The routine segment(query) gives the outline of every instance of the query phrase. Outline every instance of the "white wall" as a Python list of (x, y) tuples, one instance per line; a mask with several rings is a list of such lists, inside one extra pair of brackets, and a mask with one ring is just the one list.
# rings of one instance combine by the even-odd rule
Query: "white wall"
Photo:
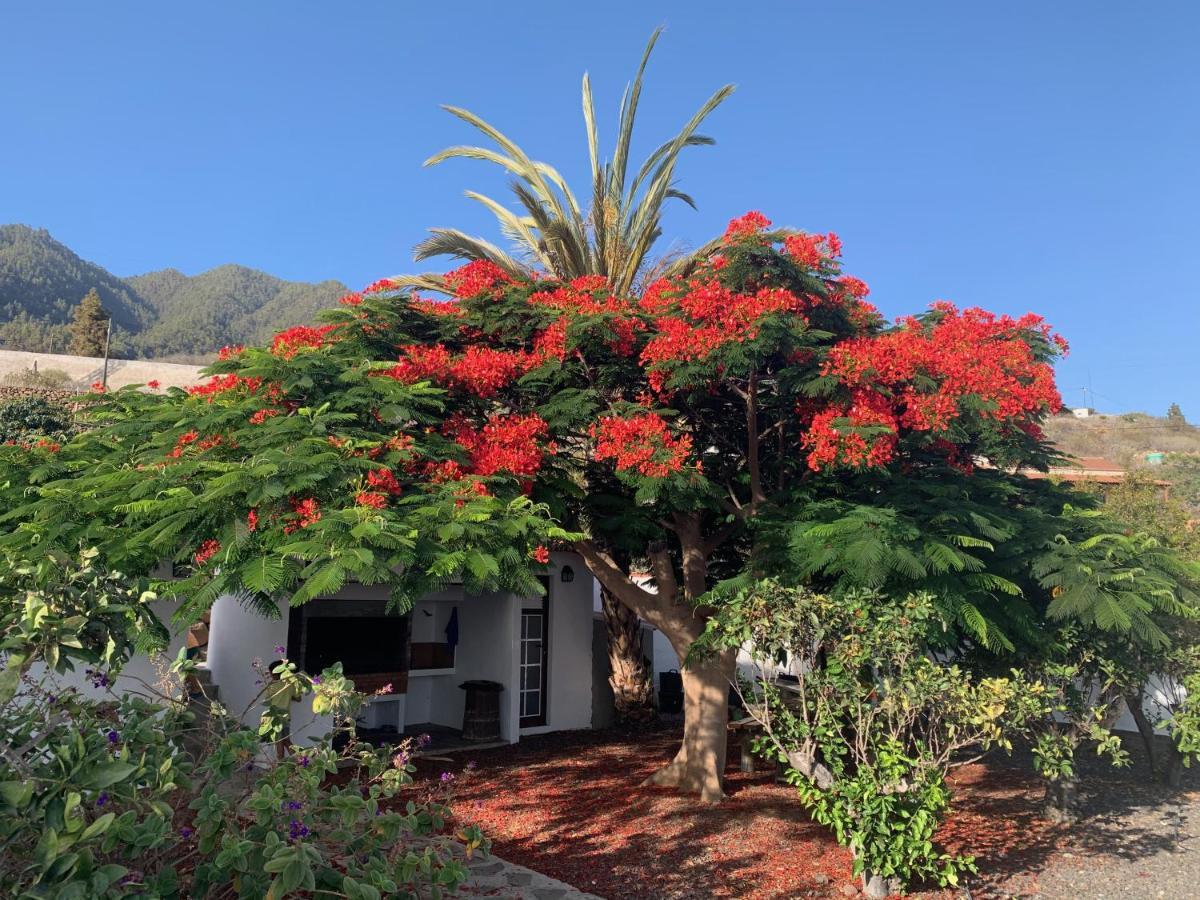
[[(264, 689), (251, 663), (257, 658), (266, 666), (282, 655), (274, 648), (287, 645), (289, 605), (280, 603), (280, 617), (271, 619), (245, 607), (231, 596), (221, 596), (214, 605), (211, 616), (207, 663), (218, 691), (218, 699), (232, 715), (243, 715), (247, 724), (254, 724), (261, 714), (262, 704), (256, 700)], [(332, 717), (315, 715), (312, 710), (312, 696), (292, 705), (291, 726), (293, 739), (301, 743), (322, 737), (332, 730)]]
[[(590, 728), (592, 723), (592, 640), (596, 586), (581, 558), (573, 553), (551, 553), (549, 613), (550, 640), (549, 653), (547, 725), (520, 730), (522, 735), (552, 731)], [(515, 606), (513, 627), (511, 711), (516, 716), (518, 703), (516, 687), (519, 675), (519, 615), (521, 604)], [(574, 581), (564, 583), (561, 579), (562, 566), (570, 566), (574, 573)]]
[[(140, 693), (150, 697), (162, 690), (157, 686), (161, 679), (160, 671), (169, 667), (185, 644), (186, 629), (179, 629), (172, 624), (172, 617), (178, 605), (171, 601), (160, 600), (151, 604), (151, 609), (159, 619), (171, 632), (169, 645), (163, 653), (153, 656), (138, 655), (132, 658), (113, 682), (113, 690), (123, 693)], [(84, 674), (87, 665), (76, 663), (76, 672), (52, 676), (53, 681), (63, 687), (73, 687), (85, 695), (97, 699), (102, 697), (108, 692), (104, 688), (94, 688)], [(35, 664), (31, 669), (31, 674), (38, 678), (45, 669), (41, 664)]]

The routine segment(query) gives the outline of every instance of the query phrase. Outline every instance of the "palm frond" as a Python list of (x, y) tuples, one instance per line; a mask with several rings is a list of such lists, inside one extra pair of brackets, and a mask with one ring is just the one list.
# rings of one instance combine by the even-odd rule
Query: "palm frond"
[(418, 244), (414, 251), (415, 259), (421, 260), (436, 256), (446, 256), (468, 260), (487, 260), (499, 266), (514, 277), (523, 277), (528, 274), (526, 268), (502, 250), (489, 242), (480, 238), (473, 237), (455, 229), (433, 228), (430, 236)]

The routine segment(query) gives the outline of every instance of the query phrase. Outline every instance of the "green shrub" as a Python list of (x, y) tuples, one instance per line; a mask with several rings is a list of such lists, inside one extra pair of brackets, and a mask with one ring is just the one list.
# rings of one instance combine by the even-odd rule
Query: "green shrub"
[(31, 396), (17, 399), (0, 405), (0, 443), (32, 444), (40, 440), (58, 442), (68, 439), (75, 428), (72, 413), (62, 406), (40, 397)]
[[(747, 648), (752, 655), (754, 678), (740, 687), (745, 707), (761, 732), (755, 750), (783, 763), (804, 804), (854, 855), (854, 869), (869, 896), (883, 896), (919, 879), (957, 885), (960, 873), (976, 871), (972, 858), (947, 854), (936, 846), (935, 836), (951, 805), (947, 773), (992, 746), (1010, 748), (1010, 735), (1050, 710), (1045, 687), (1014, 672), (1010, 677), (976, 678), (958, 666), (941, 661), (928, 651), (931, 635), (950, 627), (938, 615), (930, 594), (915, 594), (900, 599), (864, 592), (829, 597), (767, 580), (734, 595), (710, 625), (702, 644), (707, 648)], [(780, 662), (794, 675), (779, 676)]]
[[(439, 897), (466, 879), (465, 866), (450, 853), (445, 828), (449, 811), (442, 802), (404, 797), (411, 782), (411, 746), (382, 751), (350, 740), (341, 751), (330, 740), (289, 748), (277, 761), (270, 742), (280, 739), (281, 723), (267, 719), (260, 730), (246, 727), (215, 704), (201, 709), (181, 688), (193, 665), (180, 654), (165, 691), (114, 692), (111, 679), (137, 648), (160, 642), (164, 633), (146, 605), (155, 598), (137, 581), (104, 571), (91, 553), (77, 566), (51, 562), (14, 570), (0, 577), (0, 774), (0, 894), (19, 898), (174, 897), (236, 896), (251, 898), (324, 895), (373, 900), (383, 897)], [(284, 661), (272, 673), (304, 692), (314, 692), (343, 728), (364, 700), (336, 667), (312, 680)], [(57, 687), (55, 676), (83, 666), (100, 695)], [(489, 846), (478, 830), (467, 828), (457, 836), (470, 852)]]

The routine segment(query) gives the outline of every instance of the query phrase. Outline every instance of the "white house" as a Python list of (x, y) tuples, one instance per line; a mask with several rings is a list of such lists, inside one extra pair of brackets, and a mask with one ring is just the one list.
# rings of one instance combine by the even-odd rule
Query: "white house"
[[(459, 730), (464, 719), (465, 681), (486, 680), (500, 684), (500, 740), (515, 743), (524, 735), (592, 727), (592, 692), (593, 580), (578, 555), (552, 552), (544, 597), (521, 597), (506, 593), (469, 595), (457, 584), (423, 598), (404, 616), (386, 612), (387, 588), (349, 584), (335, 594), (294, 608), (282, 601), (278, 618), (267, 618), (227, 596), (219, 598), (212, 609), (205, 666), (222, 706), (254, 723), (260, 710), (256, 702), (263, 689), (255, 659), (266, 665), (283, 655), (313, 676), (337, 661), (358, 689), (369, 694), (390, 683), (391, 692), (373, 697), (362, 719), (365, 727), (414, 734), (429, 728)], [(132, 659), (115, 682), (117, 690), (133, 690), (162, 678), (162, 657)], [(312, 714), (311, 697), (292, 706), (292, 736), (301, 741), (330, 732), (330, 719)], [(173, 605), (161, 602), (155, 611), (169, 623)], [(175, 634), (168, 652), (172, 659), (184, 642), (182, 634)], [(80, 673), (70, 680), (81, 689), (92, 690)]]

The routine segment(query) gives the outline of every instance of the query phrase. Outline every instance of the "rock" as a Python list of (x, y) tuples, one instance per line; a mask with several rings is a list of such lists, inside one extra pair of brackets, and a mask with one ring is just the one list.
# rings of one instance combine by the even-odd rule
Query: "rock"
[(506, 877), (509, 885), (516, 887), (521, 887), (530, 885), (532, 881), (532, 875), (527, 873), (517, 872), (509, 872)]
[(845, 896), (849, 897), (858, 895), (859, 890), (854, 884), (844, 884), (839, 889), (839, 893)]
[(816, 873), (813, 877), (814, 882), (819, 885), (829, 884), (830, 878), (826, 873)]
[(483, 862), (478, 864), (474, 863), (469, 864), (469, 871), (474, 875), (482, 875), (484, 876), (497, 874), (504, 869), (504, 863), (499, 861)]
[(560, 900), (568, 895), (565, 889), (558, 888), (533, 888), (532, 893), (536, 900)]

